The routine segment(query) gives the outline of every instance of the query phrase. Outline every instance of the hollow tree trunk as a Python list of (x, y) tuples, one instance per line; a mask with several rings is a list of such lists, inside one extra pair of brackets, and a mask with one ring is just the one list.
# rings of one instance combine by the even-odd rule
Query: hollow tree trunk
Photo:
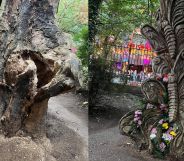
[(59, 0), (3, 0), (1, 4), (0, 35), (0, 106), (1, 126), (3, 133), (10, 136), (18, 134), (21, 130), (25, 131), (32, 132), (42, 119), (46, 112), (49, 98), (55, 95), (74, 87), (74, 83), (73, 78), (75, 77), (70, 70), (70, 58), (71, 56), (67, 48), (64, 36), (59, 30), (55, 23), (55, 14)]

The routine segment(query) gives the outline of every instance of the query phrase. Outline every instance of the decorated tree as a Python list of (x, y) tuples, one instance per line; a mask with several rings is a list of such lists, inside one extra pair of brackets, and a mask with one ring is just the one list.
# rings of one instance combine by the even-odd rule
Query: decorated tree
[(49, 98), (74, 87), (74, 78), (77, 78), (76, 72), (72, 66), (72, 58), (73, 56), (69, 50), (67, 42), (65, 41), (66, 37), (63, 33), (62, 34), (55, 23), (55, 14), (59, 4), (59, 0), (3, 0), (1, 4), (0, 33), (0, 96), (0, 106), (1, 128), (1, 132), (7, 136), (19, 135), (32, 133), (36, 130), (40, 130), (40, 126), (46, 115), (47, 107)]
[(133, 137), (140, 146), (138, 147), (148, 149), (155, 156), (163, 158), (168, 154), (179, 158), (183, 158), (184, 152), (184, 130), (183, 132), (184, 124), (184, 99), (183, 95), (184, 91), (184, 79), (183, 75), (184, 69), (184, 45), (183, 41), (184, 37), (184, 17), (183, 13), (184, 7), (184, 0), (160, 0), (160, 8), (157, 14), (157, 23), (155, 28), (149, 25), (145, 25), (142, 29), (142, 34), (149, 40), (152, 47), (157, 54), (153, 61), (153, 74), (152, 78), (145, 81), (142, 85), (142, 91), (145, 97), (143, 107), (128, 113), (120, 121), (120, 129), (121, 133)]

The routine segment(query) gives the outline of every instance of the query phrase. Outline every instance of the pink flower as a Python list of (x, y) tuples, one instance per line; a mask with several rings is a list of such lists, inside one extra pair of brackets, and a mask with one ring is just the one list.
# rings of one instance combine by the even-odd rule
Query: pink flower
[(157, 133), (157, 129), (156, 128), (152, 128), (151, 132), (152, 134), (156, 134)]
[(163, 153), (166, 147), (165, 143), (162, 142), (160, 145), (160, 149)]
[(135, 123), (137, 123), (137, 127), (139, 127), (142, 123), (141, 118), (142, 112), (140, 110), (136, 110), (138, 111), (135, 111), (134, 120)]
[(163, 120), (164, 121), (162, 118), (159, 122), (159, 124), (163, 124)]
[(71, 51), (72, 53), (76, 53), (77, 51), (77, 49), (73, 47), (72, 46)]
[(143, 113), (139, 110), (137, 110), (136, 112), (135, 110), (135, 115), (141, 115)]
[(168, 77), (164, 77), (163, 80), (163, 82), (168, 82)]

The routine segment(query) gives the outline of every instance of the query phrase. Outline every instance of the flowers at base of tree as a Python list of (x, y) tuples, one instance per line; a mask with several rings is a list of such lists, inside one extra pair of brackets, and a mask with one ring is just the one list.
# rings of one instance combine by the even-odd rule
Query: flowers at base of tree
[[(167, 131), (164, 133), (163, 133), (162, 138), (168, 145), (171, 141), (172, 140), (178, 135), (176, 133), (173, 129), (173, 127), (169, 127)], [(166, 124), (165, 126), (167, 126)], [(162, 125), (163, 125), (163, 124), (162, 123)]]
[(152, 140), (156, 138), (157, 130), (156, 128), (152, 128), (151, 130), (150, 139)]
[[(177, 128), (177, 125), (175, 124), (171, 126), (169, 123), (164, 121), (164, 119), (162, 119), (158, 122), (159, 124), (159, 126), (152, 128), (151, 127), (150, 134), (150, 138), (153, 142), (151, 143), (156, 144), (158, 144), (159, 148), (162, 153), (166, 151), (167, 148), (168, 150), (169, 145), (173, 139), (177, 136), (176, 132)], [(160, 131), (161, 133), (161, 139), (160, 137)], [(157, 134), (158, 132), (159, 134)]]
[(137, 110), (136, 112), (135, 110), (134, 121), (137, 125), (137, 127), (140, 127), (142, 123), (141, 116), (142, 118), (142, 111), (141, 110)]

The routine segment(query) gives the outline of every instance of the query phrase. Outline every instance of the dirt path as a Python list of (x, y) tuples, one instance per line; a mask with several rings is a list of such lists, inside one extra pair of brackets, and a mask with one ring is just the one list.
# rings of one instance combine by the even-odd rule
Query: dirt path
[(118, 127), (118, 123), (120, 119), (126, 112), (131, 110), (135, 108), (134, 105), (138, 104), (137, 100), (140, 98), (137, 98), (133, 95), (126, 94), (122, 94), (118, 96), (116, 95), (107, 95), (100, 97), (99, 104), (98, 108), (94, 109), (93, 113), (89, 115), (89, 160), (92, 161), (161, 161), (159, 160), (151, 157), (146, 151), (142, 151), (140, 152), (136, 150), (134, 142), (129, 138), (130, 137), (120, 135)]
[(66, 145), (66, 147), (62, 150), (67, 153), (64, 154), (66, 155), (70, 155), (71, 153), (71, 156), (67, 158), (60, 158), (61, 161), (66, 161), (74, 159), (75, 160), (83, 161), (87, 161), (88, 155), (88, 119), (87, 110), (86, 106), (82, 106), (82, 104), (84, 100), (82, 100), (77, 96), (73, 93), (69, 93), (65, 94), (62, 94), (50, 99), (49, 104), (48, 115), (49, 113), (48, 126), (48, 136), (51, 141), (54, 145), (54, 151), (58, 149), (60, 146), (64, 147), (63, 141)]
[[(55, 116), (60, 120), (65, 122), (65, 125), (73, 130), (81, 136), (87, 144), (88, 138), (88, 121), (87, 112), (81, 112), (85, 110), (82, 109), (82, 102), (79, 102), (79, 100), (71, 99), (77, 97), (72, 93), (67, 93), (69, 94), (59, 95), (50, 99), (49, 102), (49, 106), (48, 113)], [(78, 108), (80, 109), (77, 109)]]
[[(118, 126), (114, 126), (109, 128), (104, 128), (103, 130), (95, 131), (92, 132), (89, 137), (89, 155), (90, 161), (149, 161), (159, 161), (158, 159), (154, 159), (147, 155), (148, 154), (144, 151), (145, 152), (140, 152), (135, 149), (133, 141), (129, 138), (125, 136), (120, 135), (119, 132)], [(100, 124), (100, 122), (96, 123), (99, 124)], [(116, 122), (117, 124), (119, 123), (117, 122)]]
[(62, 94), (50, 99), (49, 103), (48, 116), (48, 122), (47, 135), (50, 140), (51, 140), (51, 144), (53, 145), (53, 151), (52, 155), (56, 158), (57, 161), (87, 161), (88, 155), (88, 121), (87, 108), (83, 106), (82, 107), (83, 100), (77, 96), (73, 93), (69, 93), (65, 94)]

